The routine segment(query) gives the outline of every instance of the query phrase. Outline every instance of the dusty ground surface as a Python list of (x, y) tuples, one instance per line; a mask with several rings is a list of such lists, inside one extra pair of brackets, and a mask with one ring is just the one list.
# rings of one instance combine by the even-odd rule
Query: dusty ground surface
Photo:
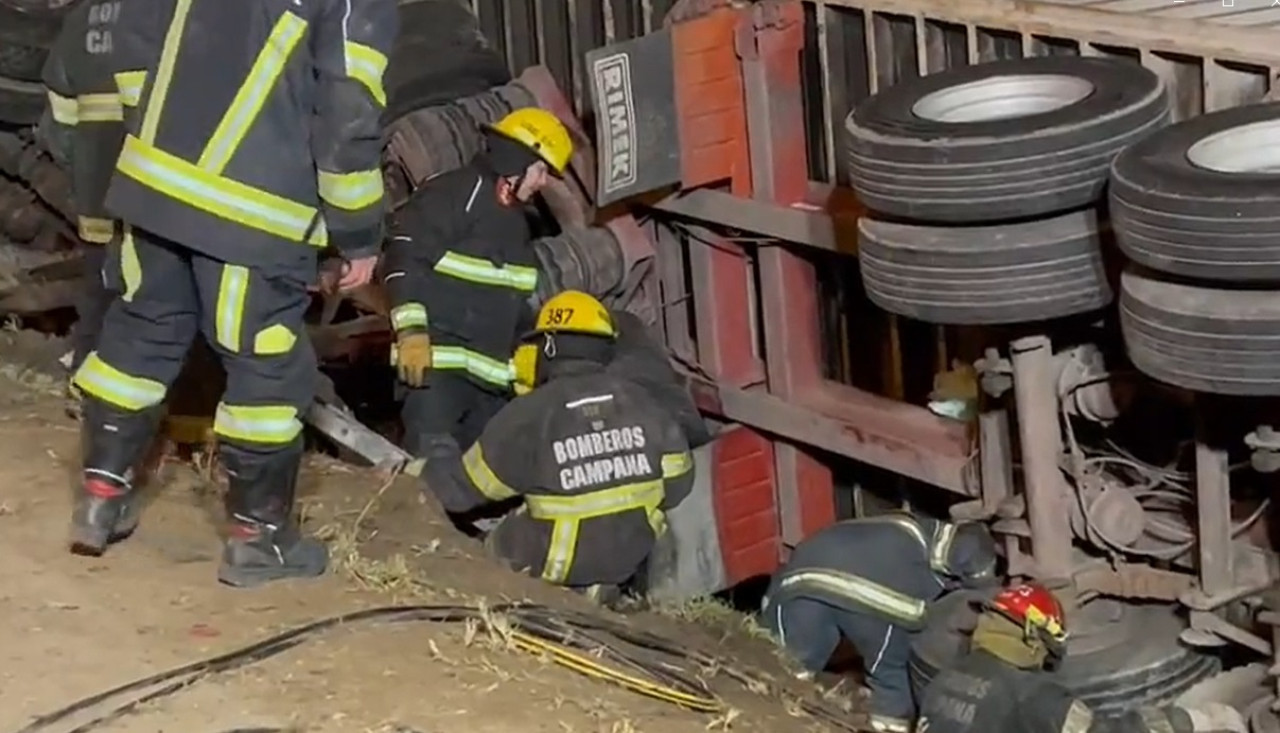
[[(60, 347), (24, 342), (19, 350), (10, 331), (0, 341), (0, 432), (0, 732), (19, 731), (35, 717), (118, 684), (232, 649), (319, 617), (397, 602), (453, 603), (527, 598), (558, 607), (592, 609), (586, 600), (506, 572), (484, 559), (477, 543), (462, 536), (405, 479), (386, 484), (365, 472), (318, 456), (310, 459), (301, 488), (308, 530), (329, 539), (335, 570), (323, 579), (243, 591), (216, 585), (218, 490), (203, 465), (170, 460), (138, 533), (100, 559), (75, 558), (64, 550), (70, 479), (77, 456), (77, 426), (64, 414), (57, 383), (24, 367), (49, 360)], [(104, 726), (84, 730), (195, 733), (265, 730), (357, 732), (532, 731), (631, 733), (635, 731), (817, 731), (825, 728), (796, 710), (777, 689), (748, 689), (708, 670), (700, 670), (731, 709), (726, 715), (697, 714), (583, 677), (459, 625), (414, 624), (342, 628), (248, 668), (208, 678)], [(703, 602), (627, 620), (783, 680), (787, 677), (769, 648), (739, 618)], [(91, 714), (40, 731), (67, 731), (96, 716)]]

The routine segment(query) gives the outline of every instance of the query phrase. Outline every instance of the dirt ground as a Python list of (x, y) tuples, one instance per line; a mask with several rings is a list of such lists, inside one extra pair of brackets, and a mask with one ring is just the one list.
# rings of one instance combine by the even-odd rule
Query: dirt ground
[[(137, 534), (98, 560), (72, 556), (65, 551), (70, 481), (77, 456), (77, 425), (64, 414), (57, 381), (27, 368), (60, 353), (61, 345), (26, 342), (18, 349), (11, 331), (0, 342), (0, 496), (0, 732), (19, 731), (35, 717), (121, 683), (227, 651), (316, 618), (393, 603), (452, 603), (530, 599), (556, 607), (591, 608), (587, 600), (500, 569), (484, 558), (477, 543), (462, 536), (403, 478), (386, 485), (369, 473), (318, 455), (309, 459), (301, 490), (307, 529), (330, 541), (335, 568), (326, 578), (240, 591), (216, 584), (218, 497), (205, 464), (170, 460)], [(231, 733), (257, 730), (430, 733), (449, 730), (581, 733), (825, 730), (816, 720), (799, 712), (776, 687), (749, 690), (708, 669), (699, 670), (729, 706), (721, 715), (691, 713), (579, 675), (457, 625), (413, 624), (342, 627), (302, 646), (242, 670), (213, 676), (102, 727), (83, 730), (189, 733)], [(749, 664), (800, 695), (766, 642), (740, 617), (707, 602), (695, 602), (627, 619), (689, 646), (707, 649), (736, 664)], [(96, 716), (89, 714), (36, 731), (67, 731)]]

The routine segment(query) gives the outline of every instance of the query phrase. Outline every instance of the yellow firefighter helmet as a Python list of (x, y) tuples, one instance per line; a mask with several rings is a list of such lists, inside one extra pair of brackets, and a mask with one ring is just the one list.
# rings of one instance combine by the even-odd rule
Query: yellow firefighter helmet
[(574, 152), (574, 145), (568, 130), (554, 114), (541, 108), (528, 107), (514, 110), (491, 126), (491, 130), (527, 147), (549, 166), (551, 172), (558, 176), (562, 176)]
[(559, 293), (548, 300), (542, 307), (538, 315), (535, 328), (535, 333), (573, 333), (598, 336), (608, 338), (615, 338), (617, 334), (612, 318), (607, 309), (598, 299), (584, 292), (572, 290)]

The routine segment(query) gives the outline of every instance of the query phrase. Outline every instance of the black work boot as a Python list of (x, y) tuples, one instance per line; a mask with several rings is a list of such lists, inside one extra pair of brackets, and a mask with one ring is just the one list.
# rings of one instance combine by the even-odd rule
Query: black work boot
[(70, 548), (73, 553), (99, 557), (110, 544), (128, 537), (137, 527), (140, 509), (132, 484), (134, 472), (132, 467), (140, 458), (153, 436), (158, 420), (158, 409), (129, 413), (111, 408), (89, 397), (85, 402), (81, 432), (83, 469), (77, 488), (71, 523)]
[(328, 549), (321, 541), (302, 536), (291, 516), (302, 451), (300, 441), (281, 452), (255, 453), (233, 445), (224, 445), (223, 457), (229, 476), (227, 503), (230, 525), (218, 577), (221, 582), (236, 587), (252, 587), (278, 580), (315, 577), (324, 574), (328, 564)]

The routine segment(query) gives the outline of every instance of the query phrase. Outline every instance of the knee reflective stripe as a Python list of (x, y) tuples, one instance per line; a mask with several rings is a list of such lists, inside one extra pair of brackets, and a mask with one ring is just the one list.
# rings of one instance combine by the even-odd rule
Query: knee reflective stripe
[(302, 432), (302, 424), (297, 417), (297, 410), (287, 406), (239, 406), (220, 403), (215, 413), (214, 432), (220, 436), (243, 442), (277, 445), (290, 443)]
[(911, 729), (911, 722), (905, 719), (878, 715), (872, 715), (869, 720), (872, 730), (878, 733), (910, 733)]
[(98, 93), (81, 95), (76, 98), (78, 123), (93, 122), (119, 122), (123, 120), (123, 108), (117, 93)]
[(510, 288), (525, 292), (532, 292), (537, 286), (537, 268), (510, 265), (496, 266), (488, 260), (469, 256), (450, 251), (445, 253), (434, 267), (435, 271), (460, 279), (475, 283)]
[(268, 356), (288, 354), (292, 350), (297, 341), (297, 336), (287, 327), (281, 324), (274, 324), (259, 331), (255, 334), (253, 346), (253, 354)]
[(319, 212), (314, 208), (210, 172), (148, 144), (133, 136), (128, 136), (117, 164), (117, 170), (144, 185), (210, 214), (290, 241), (307, 243), (319, 247), (327, 246), (327, 233), (322, 219), (313, 227)]
[(383, 178), (380, 170), (374, 170), (345, 173), (330, 173), (322, 170), (318, 172), (317, 180), (319, 197), (327, 203), (337, 208), (349, 211), (364, 209), (381, 201), (383, 196)]
[(611, 488), (574, 496), (530, 495), (525, 498), (530, 518), (553, 522), (552, 535), (542, 575), (546, 581), (563, 584), (570, 573), (575, 556), (580, 523), (585, 520), (637, 509), (645, 511), (652, 527), (655, 515), (662, 516), (657, 507), (662, 501), (664, 490), (661, 481), (650, 481)]
[(949, 557), (956, 534), (956, 525), (949, 522), (939, 521), (933, 533), (933, 540), (930, 555), (930, 566), (934, 571), (942, 573), (949, 573)]
[(1092, 725), (1094, 716), (1092, 711), (1087, 704), (1079, 700), (1073, 700), (1065, 714), (1060, 733), (1088, 733)]
[(215, 174), (221, 174), (261, 112), (262, 107), (275, 85), (289, 57), (303, 37), (308, 26), (305, 20), (286, 10), (277, 21), (230, 105), (209, 139), (197, 163), (200, 168)]
[(130, 227), (125, 226), (120, 248), (120, 267), (124, 290), (120, 297), (127, 302), (131, 302), (142, 284), (142, 272), (140, 260), (137, 253), (135, 241)]
[(249, 272), (246, 267), (234, 265), (224, 265), (222, 272), (216, 305), (215, 320), (215, 333), (217, 342), (231, 352), (239, 352), (245, 302), (249, 281)]
[(676, 478), (689, 472), (693, 466), (693, 460), (691, 454), (687, 451), (683, 451), (678, 453), (672, 453), (664, 454), (661, 459), (662, 474), (664, 479), (671, 479)]
[(425, 306), (417, 303), (407, 303), (396, 307), (390, 311), (390, 319), (394, 330), (398, 331), (408, 328), (427, 328), (429, 324), (427, 312)]
[(78, 122), (78, 105), (75, 99), (62, 96), (52, 91), (47, 91), (47, 97), (52, 117), (57, 123), (68, 126), (75, 126)]
[(111, 241), (115, 234), (117, 224), (114, 220), (102, 218), (85, 216), (79, 216), (77, 220), (77, 232), (80, 239), (85, 242), (97, 244), (105, 244)]
[(388, 63), (387, 57), (373, 48), (347, 40), (344, 44), (345, 65), (348, 76), (362, 84), (379, 105), (386, 107), (387, 98), (383, 83), (383, 76)]
[(136, 107), (140, 101), (143, 87), (146, 80), (146, 71), (127, 71), (114, 74), (120, 102), (124, 107)]
[(166, 393), (166, 386), (153, 380), (128, 375), (103, 361), (94, 350), (87, 356), (73, 378), (73, 384), (85, 393), (114, 406), (135, 412), (155, 405), (163, 401)]
[(828, 570), (803, 570), (787, 574), (779, 583), (779, 589), (795, 592), (807, 591), (825, 595), (832, 595), (846, 599), (852, 603), (878, 611), (892, 618), (900, 619), (905, 622), (917, 622), (924, 617), (926, 605), (924, 601), (905, 595), (885, 586), (854, 575)]
[(516, 492), (497, 477), (486, 461), (480, 443), (476, 442), (467, 450), (462, 459), (464, 471), (475, 488), (488, 498), (494, 501), (500, 501), (515, 496)]
[(162, 115), (183, 35), (193, 0), (176, 0), (173, 15), (167, 29), (156, 71), (156, 75), (143, 116), (139, 133), (139, 140), (150, 147), (154, 142)]
[[(1143, 706), (1138, 711), (1145, 729), (1149, 733), (1175, 733), (1174, 726), (1168, 715), (1164, 710), (1148, 706)], [(1092, 715), (1090, 711), (1090, 725), (1092, 721)], [(1088, 725), (1084, 730), (1088, 731)], [(1079, 702), (1075, 700), (1074, 705)]]
[(462, 347), (444, 346), (437, 346), (432, 348), (433, 368), (462, 370), (484, 381), (501, 386), (508, 386), (514, 378), (513, 366), (510, 361), (500, 361)]

